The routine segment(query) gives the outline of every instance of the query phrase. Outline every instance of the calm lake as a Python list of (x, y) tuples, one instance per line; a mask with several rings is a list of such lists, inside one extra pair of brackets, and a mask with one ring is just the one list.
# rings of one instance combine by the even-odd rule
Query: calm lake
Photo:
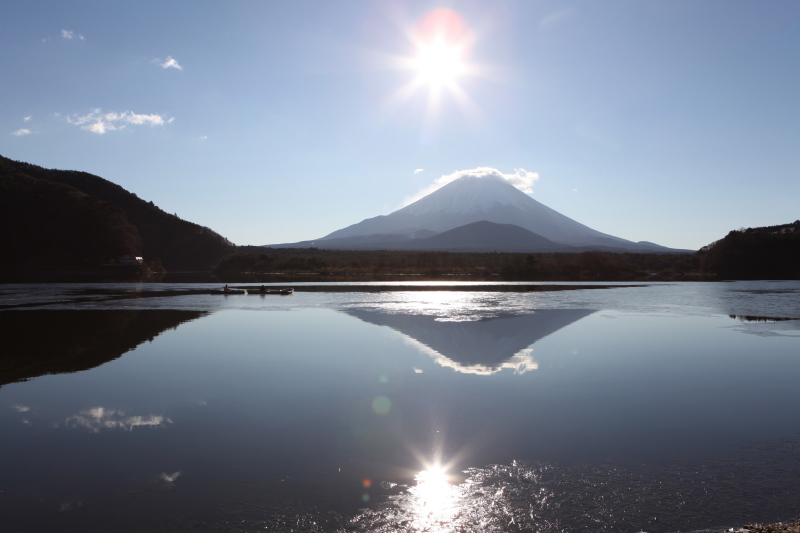
[(800, 511), (800, 282), (734, 282), (730, 283), (584, 284), (337, 284), (332, 291), (298, 283), (294, 295), (210, 294), (220, 286), (183, 284), (0, 285), (0, 532), (258, 531), (572, 531), (675, 532), (794, 518)]

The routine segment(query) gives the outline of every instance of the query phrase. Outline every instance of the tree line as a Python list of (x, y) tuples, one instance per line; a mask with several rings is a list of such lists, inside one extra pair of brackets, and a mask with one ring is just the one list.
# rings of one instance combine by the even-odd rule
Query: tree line
[(494, 279), (526, 281), (620, 281), (700, 279), (699, 259), (692, 254), (644, 254), (589, 251), (578, 253), (478, 253), (415, 251), (359, 251), (325, 250), (315, 248), (297, 249), (251, 247), (239, 247), (239, 252), (228, 256), (219, 263), (215, 271), (219, 278), (234, 281), (259, 281), (278, 280), (291, 276), (317, 276), (321, 280), (361, 278), (390, 279), (394, 277), (415, 276), (426, 279), (451, 279), (466, 278), (479, 280)]

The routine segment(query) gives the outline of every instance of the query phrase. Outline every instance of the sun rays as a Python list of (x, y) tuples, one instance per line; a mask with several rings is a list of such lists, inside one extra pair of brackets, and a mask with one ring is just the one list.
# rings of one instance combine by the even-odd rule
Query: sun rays
[(460, 112), (470, 118), (477, 116), (477, 107), (469, 96), (465, 88), (466, 81), (477, 74), (478, 68), (470, 62), (470, 57), (474, 36), (464, 20), (458, 13), (450, 9), (435, 9), (418, 20), (408, 32), (412, 53), (402, 58), (399, 64), (401, 68), (410, 72), (411, 78), (409, 82), (395, 91), (389, 98), (388, 103), (398, 107), (421, 95), (425, 101), (424, 123), (423, 129), (429, 130), (441, 114), (446, 101), (453, 101), (458, 107)]

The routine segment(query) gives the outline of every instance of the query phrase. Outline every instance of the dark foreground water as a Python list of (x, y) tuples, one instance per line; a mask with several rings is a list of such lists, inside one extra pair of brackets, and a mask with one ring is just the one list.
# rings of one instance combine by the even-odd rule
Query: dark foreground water
[(350, 292), (297, 292), (292, 296), (199, 294), (201, 285), (0, 285), (0, 531), (382, 531), (686, 531), (792, 518), (800, 511), (800, 282), (760, 282), (606, 287), (572, 284), (565, 290), (513, 292), (455, 285), (448, 291), (379, 291), (353, 286)]

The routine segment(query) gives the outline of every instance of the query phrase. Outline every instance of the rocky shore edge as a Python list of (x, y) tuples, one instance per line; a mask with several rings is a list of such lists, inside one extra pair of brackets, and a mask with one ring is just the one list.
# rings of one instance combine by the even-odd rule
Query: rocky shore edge
[(772, 524), (762, 525), (758, 524), (754, 525), (749, 525), (739, 528), (732, 528), (721, 531), (710, 531), (707, 533), (800, 533), (800, 518), (787, 522), (780, 522)]

